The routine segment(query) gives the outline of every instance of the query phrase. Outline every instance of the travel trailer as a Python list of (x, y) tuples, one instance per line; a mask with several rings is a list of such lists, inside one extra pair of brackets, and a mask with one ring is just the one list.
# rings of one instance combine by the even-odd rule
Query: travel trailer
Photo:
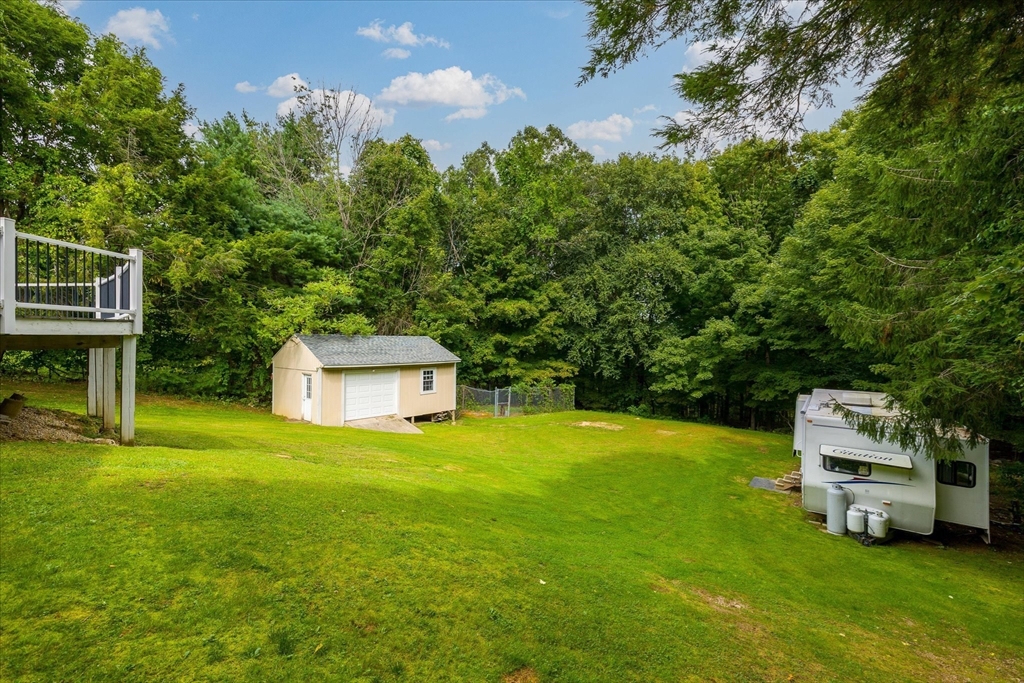
[(981, 529), (985, 540), (990, 543), (989, 500), (989, 444), (983, 439), (972, 448), (965, 440), (961, 457), (954, 462), (938, 462), (889, 442), (875, 442), (851, 428), (834, 409), (838, 405), (859, 413), (884, 417), (896, 414), (885, 409), (886, 395), (881, 393), (815, 389), (811, 395), (802, 395), (797, 398), (793, 450), (801, 459), (803, 507), (809, 511), (828, 515), (829, 532), (846, 534), (847, 530), (880, 538), (887, 536), (890, 528), (926, 535), (933, 533), (935, 519)]

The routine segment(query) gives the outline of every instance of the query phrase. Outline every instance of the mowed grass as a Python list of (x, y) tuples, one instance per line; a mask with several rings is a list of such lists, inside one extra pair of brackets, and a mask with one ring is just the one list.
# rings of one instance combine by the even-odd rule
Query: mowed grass
[[(780, 680), (784, 681), (1019, 680), (1024, 669), (1024, 557), (999, 546), (966, 545), (946, 549), (910, 540), (871, 549), (822, 533), (799, 507), (797, 497), (748, 488), (751, 476), (777, 476), (796, 467), (788, 437), (611, 414), (569, 413), (424, 426), (425, 435), (396, 435), (289, 423), (258, 410), (142, 396), (138, 412), (139, 448), (4, 442), (0, 458), (0, 655), (4, 680), (412, 680), (523, 681)], [(7, 384), (35, 404), (82, 412), (85, 394), (81, 386)], [(581, 419), (621, 424), (621, 432), (571, 426)]]

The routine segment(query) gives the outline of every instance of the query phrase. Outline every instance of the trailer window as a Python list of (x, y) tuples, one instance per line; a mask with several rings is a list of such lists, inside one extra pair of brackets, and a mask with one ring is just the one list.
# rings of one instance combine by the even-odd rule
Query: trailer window
[(827, 471), (862, 476), (870, 476), (871, 472), (871, 464), (847, 459), (828, 456), (823, 456), (823, 466)]
[(974, 488), (976, 485), (976, 466), (972, 463), (965, 461), (955, 461), (951, 462), (940, 462), (937, 466), (937, 480), (941, 483), (947, 485), (969, 488)]

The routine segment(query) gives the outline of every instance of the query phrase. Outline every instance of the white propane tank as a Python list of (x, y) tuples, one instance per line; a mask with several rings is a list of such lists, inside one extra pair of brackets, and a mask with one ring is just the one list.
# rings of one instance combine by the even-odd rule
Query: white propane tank
[(883, 511), (871, 511), (867, 517), (868, 532), (872, 537), (879, 538), (885, 538), (889, 530), (889, 523), (890, 519), (888, 514)]
[(826, 518), (827, 531), (831, 534), (838, 535), (846, 535), (847, 530), (846, 515), (847, 504), (846, 501), (846, 492), (840, 485), (832, 484), (827, 491)]
[(864, 534), (866, 527), (866, 514), (864, 510), (855, 506), (850, 506), (847, 511), (846, 516), (846, 522), (849, 533)]

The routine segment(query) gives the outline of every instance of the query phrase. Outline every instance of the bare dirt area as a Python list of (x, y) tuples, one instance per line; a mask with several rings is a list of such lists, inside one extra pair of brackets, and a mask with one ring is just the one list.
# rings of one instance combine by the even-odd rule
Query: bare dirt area
[(502, 678), (503, 683), (538, 683), (540, 679), (536, 671), (530, 667), (523, 667), (511, 673), (505, 674)]
[(64, 411), (39, 408), (27, 406), (13, 420), (0, 422), (0, 441), (37, 441), (48, 442), (95, 443), (113, 445), (117, 443), (113, 438), (95, 438), (91, 435), (97, 432), (96, 426), (87, 417)]
[(606, 429), (612, 431), (619, 431), (623, 429), (623, 426), (611, 423), (599, 421), (581, 421), (579, 422), (572, 423), (572, 426), (578, 427)]

